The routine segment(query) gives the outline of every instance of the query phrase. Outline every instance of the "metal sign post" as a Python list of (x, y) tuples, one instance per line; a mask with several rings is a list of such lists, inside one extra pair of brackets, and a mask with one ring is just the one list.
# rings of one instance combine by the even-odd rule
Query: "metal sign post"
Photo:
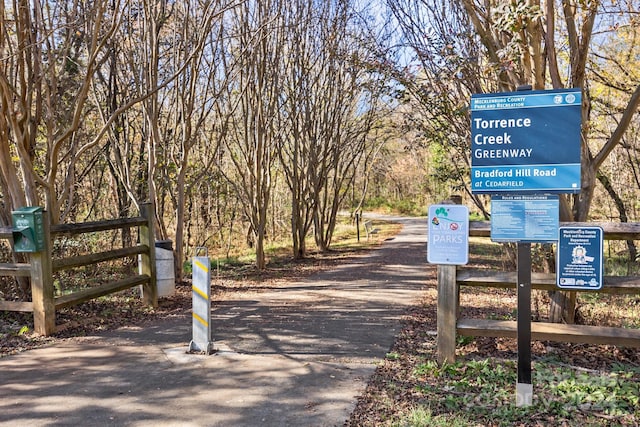
[(205, 256), (194, 256), (192, 260), (192, 314), (193, 336), (192, 340), (189, 345), (189, 352), (204, 352), (210, 355), (213, 351), (213, 343), (210, 341), (211, 337), (211, 311), (210, 262), (205, 248), (196, 248), (196, 255), (204, 250)]
[(531, 377), (531, 243), (517, 243), (517, 249), (518, 253), (517, 260), (518, 265), (517, 270), (517, 278), (518, 282), (517, 291), (517, 326), (518, 356), (517, 373), (516, 396), (516, 406), (531, 406), (533, 398), (533, 387)]
[[(581, 109), (582, 93), (579, 88), (542, 91), (531, 91), (531, 86), (522, 86), (515, 92), (492, 94), (476, 94), (471, 96), (471, 184), (473, 194), (492, 194), (492, 240), (518, 242), (517, 301), (518, 378), (516, 388), (516, 406), (531, 406), (533, 397), (533, 388), (531, 380), (531, 242), (557, 240), (558, 218), (557, 199), (547, 197), (548, 193), (579, 193), (581, 178)], [(523, 199), (522, 194), (534, 195), (532, 200)]]
[(531, 242), (546, 243), (557, 241), (559, 222), (559, 200), (557, 195), (512, 195), (506, 196), (494, 195), (491, 199), (491, 237), (493, 241), (517, 243), (517, 329), (518, 354), (516, 396), (516, 406), (531, 406), (533, 399), (533, 390), (531, 370), (531, 248)]

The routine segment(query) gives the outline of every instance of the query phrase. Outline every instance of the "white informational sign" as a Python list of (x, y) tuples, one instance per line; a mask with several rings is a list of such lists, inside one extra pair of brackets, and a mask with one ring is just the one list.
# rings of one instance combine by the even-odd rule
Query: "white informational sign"
[(469, 212), (467, 206), (457, 205), (433, 205), (429, 207), (428, 232), (427, 259), (429, 263), (438, 264), (444, 264), (463, 265), (468, 263), (469, 233)]

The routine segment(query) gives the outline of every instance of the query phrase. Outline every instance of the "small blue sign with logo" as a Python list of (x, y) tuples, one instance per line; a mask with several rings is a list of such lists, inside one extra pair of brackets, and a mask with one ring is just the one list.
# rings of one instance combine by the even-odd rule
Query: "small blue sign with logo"
[(557, 286), (564, 289), (581, 290), (600, 290), (603, 285), (603, 230), (599, 227), (559, 227), (559, 241), (557, 253)]
[(427, 259), (429, 263), (438, 264), (446, 264), (463, 265), (468, 263), (469, 217), (468, 207), (460, 205), (430, 205), (429, 212)]

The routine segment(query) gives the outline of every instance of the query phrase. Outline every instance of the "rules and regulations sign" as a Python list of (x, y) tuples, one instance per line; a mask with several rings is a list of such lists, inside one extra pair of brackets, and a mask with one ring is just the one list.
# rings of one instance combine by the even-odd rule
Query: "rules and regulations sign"
[(472, 192), (481, 194), (500, 193), (578, 193), (580, 189), (581, 167), (581, 89), (563, 89), (557, 90), (500, 93), (494, 94), (477, 94), (471, 96), (471, 178)]
[(603, 230), (599, 227), (559, 227), (559, 242), (557, 252), (557, 286), (564, 289), (585, 290), (600, 290), (603, 285)]
[(467, 207), (462, 205), (431, 205), (429, 208), (429, 213), (427, 257), (429, 263), (438, 264), (446, 264), (463, 265), (468, 263), (469, 219), (469, 212)]
[(493, 195), (491, 199), (491, 240), (499, 242), (556, 242), (558, 238), (559, 216), (559, 197), (555, 195)]

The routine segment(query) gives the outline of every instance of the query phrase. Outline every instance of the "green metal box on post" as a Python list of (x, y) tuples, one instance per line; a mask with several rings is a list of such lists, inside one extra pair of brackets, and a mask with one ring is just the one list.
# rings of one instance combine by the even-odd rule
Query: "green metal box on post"
[(14, 243), (14, 251), (30, 253), (43, 251), (44, 245), (44, 229), (43, 224), (42, 207), (22, 207), (12, 211), (12, 217), (13, 227), (12, 231)]

